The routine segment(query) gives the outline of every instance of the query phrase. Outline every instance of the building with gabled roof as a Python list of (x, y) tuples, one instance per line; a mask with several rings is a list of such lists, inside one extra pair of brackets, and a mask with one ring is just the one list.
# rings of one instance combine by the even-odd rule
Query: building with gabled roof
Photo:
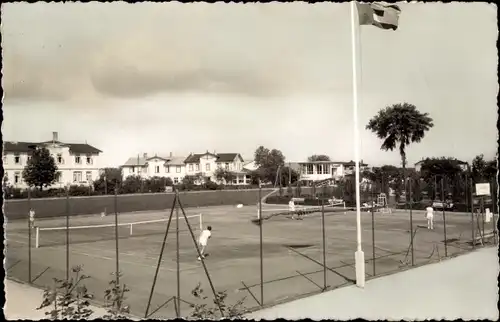
[(91, 185), (99, 176), (99, 156), (102, 151), (95, 147), (86, 143), (69, 143), (58, 141), (58, 132), (53, 132), (53, 137), (51, 141), (37, 142), (27, 142), (5, 141), (3, 147), (4, 152), (3, 156), (4, 176), (4, 180), (8, 185), (19, 188), (28, 188), (22, 176), (23, 171), (34, 150), (41, 147), (47, 148), (54, 159), (58, 168), (57, 173), (57, 182), (52, 185), (52, 187), (61, 188), (67, 185)]

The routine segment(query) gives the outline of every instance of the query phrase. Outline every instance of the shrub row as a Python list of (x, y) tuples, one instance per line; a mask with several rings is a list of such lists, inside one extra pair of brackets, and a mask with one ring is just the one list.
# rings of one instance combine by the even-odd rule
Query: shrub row
[[(174, 186), (180, 191), (193, 191), (228, 190), (237, 190), (258, 189), (258, 186), (250, 185), (224, 185), (208, 182), (207, 184), (201, 185), (191, 185), (181, 184)], [(52, 188), (41, 190), (32, 188), (30, 194), (32, 199), (45, 198), (49, 198), (66, 197), (66, 190), (63, 188)], [(96, 196), (105, 195), (106, 191), (95, 191), (92, 187), (81, 185), (73, 185), (69, 187), (69, 196)], [(130, 194), (153, 193), (165, 193), (165, 186), (146, 186), (141, 189), (143, 190), (129, 189), (132, 188), (125, 185), (119, 187), (118, 194)], [(28, 189), (23, 189), (11, 187), (4, 188), (4, 199), (28, 199)], [(114, 189), (108, 189), (107, 195), (114, 195)], [(269, 188), (273, 185), (263, 185), (262, 188)]]

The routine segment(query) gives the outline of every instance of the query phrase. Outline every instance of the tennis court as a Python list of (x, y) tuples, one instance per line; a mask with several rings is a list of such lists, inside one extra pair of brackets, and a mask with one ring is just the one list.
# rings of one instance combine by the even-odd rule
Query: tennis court
[[(233, 303), (245, 297), (244, 308), (258, 307), (262, 298), (264, 306), (274, 304), (320, 291), (325, 287), (332, 288), (355, 283), (354, 254), (356, 247), (356, 229), (355, 212), (325, 212), (325, 250), (323, 254), (322, 222), (321, 213), (308, 214), (301, 220), (290, 220), (287, 215), (277, 216), (263, 222), (263, 289), (260, 284), (260, 249), (259, 226), (251, 223), (257, 215), (257, 207), (216, 206), (218, 207), (186, 208), (185, 212), (197, 238), (200, 230), (200, 217), (203, 226), (212, 225), (212, 236), (207, 249), (208, 256), (205, 262), (216, 291), (226, 290), (228, 294), (227, 302)], [(133, 314), (144, 317), (166, 225), (168, 211), (119, 215), (119, 256), (120, 270), (123, 274), (121, 281), (131, 289), (126, 300)], [(114, 216), (98, 217), (71, 218), (70, 227), (102, 225), (92, 228), (70, 229), (70, 266), (83, 265), (85, 273), (91, 276), (85, 283), (101, 304), (104, 290), (115, 269), (115, 252), (114, 227), (105, 225), (114, 224)], [(402, 211), (390, 214), (375, 213), (375, 243), (376, 275), (398, 271), (408, 267), (410, 238), (408, 212)], [(50, 285), (53, 277), (64, 278), (66, 265), (65, 230), (42, 230), (51, 227), (64, 227), (65, 218), (39, 220), (39, 248), (35, 248), (35, 233), (32, 234), (32, 279), (35, 285)], [(211, 290), (188, 230), (180, 211), (179, 240), (180, 244), (179, 259), (181, 299), (181, 315), (186, 317), (190, 311), (189, 304), (195, 301), (190, 292), (200, 281), (206, 295), (212, 298)], [(175, 314), (173, 302), (165, 303), (177, 294), (176, 273), (176, 220), (171, 226), (150, 310), (150, 318), (174, 318)], [(28, 279), (28, 231), (26, 222), (13, 221), (7, 224), (7, 275), (24, 281)], [(443, 256), (442, 221), (436, 216), (434, 231), (421, 228), (426, 222), (423, 213), (414, 211), (414, 265), (424, 264)], [(459, 241), (470, 239), (470, 217), (466, 214), (448, 213), (447, 218), (447, 239), (455, 242), (448, 242), (448, 256), (469, 251), (471, 247)], [(362, 212), (362, 233), (366, 264), (366, 277), (373, 278), (372, 218), (370, 213)], [(264, 211), (273, 209), (279, 212), (287, 206), (265, 206)], [(152, 223), (129, 225), (140, 221), (156, 221)], [(323, 260), (327, 268), (323, 269)]]

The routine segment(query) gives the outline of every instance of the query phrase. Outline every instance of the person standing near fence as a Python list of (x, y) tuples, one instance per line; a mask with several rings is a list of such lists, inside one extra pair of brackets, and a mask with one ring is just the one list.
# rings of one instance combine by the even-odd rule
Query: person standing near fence
[(293, 199), (294, 198), (291, 198), (288, 205), (289, 207), (289, 211), (291, 214), (292, 219), (295, 219), (295, 205)]
[(427, 227), (428, 229), (433, 230), (433, 212), (434, 210), (431, 203), (426, 209)]
[(29, 215), (30, 224), (31, 228), (34, 228), (35, 224), (35, 210), (32, 208), (30, 208)]

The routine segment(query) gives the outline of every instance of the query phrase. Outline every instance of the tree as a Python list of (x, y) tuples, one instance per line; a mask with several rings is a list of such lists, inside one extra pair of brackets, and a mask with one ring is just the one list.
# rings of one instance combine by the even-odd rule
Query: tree
[(221, 167), (218, 167), (214, 172), (214, 176), (216, 177), (217, 181), (223, 182), (226, 184), (232, 184), (234, 179), (236, 178), (236, 175), (232, 172)]
[(472, 178), (475, 183), (488, 182), (496, 176), (497, 170), (497, 160), (485, 161), (484, 159), (484, 155), (480, 154), (473, 159), (471, 168), (472, 172)]
[(313, 155), (308, 157), (308, 162), (323, 161), (330, 161), (330, 157), (326, 155)]
[(127, 194), (134, 193), (139, 193), (141, 189), (142, 180), (140, 176), (132, 175), (134, 176), (128, 176), (123, 183), (122, 190), (122, 192)]
[(284, 166), (280, 168), (280, 176), (279, 180), (286, 186), (289, 185), (289, 180), (291, 184), (292, 184), (296, 183), (299, 179), (300, 176), (298, 172), (291, 168), (287, 166)]
[[(123, 177), (122, 176), (122, 168), (113, 168), (109, 167), (103, 169), (98, 179), (94, 183), (94, 190), (103, 193), (114, 193), (115, 188), (118, 188), (122, 186)], [(141, 177), (141, 185), (143, 179)]]
[(408, 103), (398, 103), (381, 110), (367, 124), (366, 129), (371, 131), (377, 135), (377, 137), (384, 140), (381, 149), (387, 151), (392, 151), (396, 148), (398, 148), (402, 163), (403, 177), (406, 177), (405, 171), (406, 169), (406, 148), (412, 143), (419, 143), (424, 137), (426, 132), (430, 130), (434, 125), (432, 119), (428, 113), (422, 113), (417, 110), (416, 106)]
[(285, 158), (281, 151), (276, 149), (270, 150), (262, 146), (258, 147), (254, 154), (254, 158), (255, 164), (259, 167), (258, 169), (261, 180), (269, 182), (275, 182), (278, 172), (278, 168), (283, 166), (285, 162)]
[(57, 179), (57, 172), (58, 168), (53, 157), (50, 154), (49, 150), (45, 148), (37, 148), (32, 151), (31, 157), (23, 171), (23, 177), (26, 182), (30, 186), (39, 187), (41, 191), (43, 187), (46, 187), (54, 183)]

